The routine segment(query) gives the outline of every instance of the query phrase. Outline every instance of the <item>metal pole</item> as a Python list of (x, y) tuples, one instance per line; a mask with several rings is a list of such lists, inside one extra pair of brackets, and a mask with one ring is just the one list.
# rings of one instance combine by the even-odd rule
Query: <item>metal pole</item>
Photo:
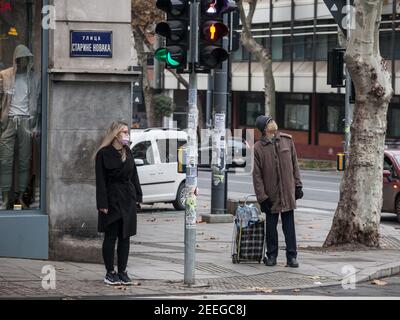
[(198, 0), (192, 0), (190, 8), (190, 44), (189, 61), (191, 68), (189, 79), (189, 83), (188, 102), (189, 106), (188, 115), (188, 137), (186, 161), (186, 199), (185, 222), (185, 228), (184, 243), (185, 247), (184, 258), (184, 283), (190, 285), (195, 284), (195, 254), (196, 232), (197, 204), (197, 159), (198, 155), (197, 136), (198, 117), (197, 100), (197, 75), (194, 66), (197, 61), (198, 30)]
[[(346, 160), (346, 163), (348, 163), (349, 151), (351, 135), (350, 129), (352, 120), (352, 117), (350, 105), (350, 100), (352, 87), (352, 83), (350, 75), (346, 65), (346, 82), (345, 105), (345, 137), (344, 152)], [(350, 3), (350, 0), (346, 0), (347, 12), (347, 46), (349, 45), (349, 41), (351, 33), (351, 27), (352, 11)]]
[(212, 106), (213, 102), (213, 90), (214, 82), (213, 71), (211, 70), (212, 71), (208, 74), (207, 91), (206, 110), (206, 127), (207, 129), (211, 129), (212, 126), (211, 111)]
[[(227, 174), (226, 169), (226, 150), (227, 146), (226, 139), (226, 113), (228, 98), (228, 60), (225, 60), (222, 64), (222, 69), (215, 69), (214, 78), (214, 116), (212, 140), (212, 167), (211, 208), (211, 214), (226, 214), (226, 206), (225, 183)], [(229, 44), (229, 39), (224, 36), (223, 43), (224, 50), (228, 50)], [(228, 15), (224, 14), (224, 24), (228, 24)]]
[[(154, 89), (161, 89), (161, 62), (158, 60), (154, 58), (154, 85), (153, 83)], [(162, 45), (161, 37), (160, 36), (156, 34), (155, 36), (156, 48), (160, 48)]]

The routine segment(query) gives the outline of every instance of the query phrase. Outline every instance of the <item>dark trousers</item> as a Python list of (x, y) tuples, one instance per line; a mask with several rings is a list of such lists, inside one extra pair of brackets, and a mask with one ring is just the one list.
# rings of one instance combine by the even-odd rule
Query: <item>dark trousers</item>
[(104, 262), (107, 272), (110, 272), (114, 270), (114, 260), (115, 244), (118, 237), (117, 254), (118, 268), (118, 272), (126, 271), (127, 264), (129, 255), (130, 241), (129, 237), (123, 239), (123, 222), (121, 218), (118, 221), (111, 223), (106, 229), (102, 249)]
[[(294, 211), (293, 210), (281, 213), (282, 227), (285, 238), (286, 246), (286, 255), (287, 259), (297, 257), (297, 249), (295, 229), (294, 218)], [(266, 234), (267, 256), (269, 258), (278, 256), (278, 236), (277, 227), (278, 223), (279, 215), (278, 213), (266, 213)]]

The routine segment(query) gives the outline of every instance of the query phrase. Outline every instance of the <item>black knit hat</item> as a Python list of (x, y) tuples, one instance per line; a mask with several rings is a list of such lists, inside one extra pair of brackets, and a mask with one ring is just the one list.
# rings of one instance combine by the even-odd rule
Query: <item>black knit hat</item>
[(270, 116), (260, 115), (262, 116), (257, 117), (255, 124), (255, 125), (260, 132), (263, 133), (267, 125), (271, 120), (272, 122), (272, 117)]

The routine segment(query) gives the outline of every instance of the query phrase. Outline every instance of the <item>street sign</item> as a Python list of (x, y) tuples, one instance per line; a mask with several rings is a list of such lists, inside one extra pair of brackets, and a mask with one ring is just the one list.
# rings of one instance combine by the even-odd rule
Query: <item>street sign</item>
[(93, 57), (112, 58), (112, 31), (71, 31), (70, 36), (70, 57)]
[[(336, 22), (339, 26), (343, 32), (346, 37), (347, 35), (347, 14), (353, 14), (353, 12), (354, 0), (350, 0), (350, 4), (351, 8), (349, 13), (346, 5), (347, 1), (345, 0), (324, 0), (324, 2)], [(352, 17), (353, 23), (351, 24), (354, 24), (354, 19)]]

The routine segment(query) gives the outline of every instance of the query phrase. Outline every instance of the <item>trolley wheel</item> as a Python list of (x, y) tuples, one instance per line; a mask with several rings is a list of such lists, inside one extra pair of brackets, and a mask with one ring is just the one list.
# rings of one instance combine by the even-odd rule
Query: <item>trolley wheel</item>
[(237, 263), (237, 255), (232, 255), (232, 263), (235, 264)]
[(232, 256), (232, 262), (235, 264), (239, 264), (240, 262), (240, 260), (237, 254), (236, 254)]

